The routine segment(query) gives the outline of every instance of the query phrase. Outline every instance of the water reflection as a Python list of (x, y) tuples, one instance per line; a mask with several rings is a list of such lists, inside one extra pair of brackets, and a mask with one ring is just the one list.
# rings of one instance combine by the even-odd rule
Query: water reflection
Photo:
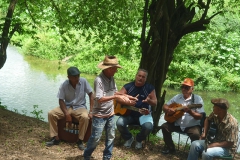
[[(0, 71), (0, 97), (2, 105), (6, 105), (8, 110), (12, 110), (21, 114), (26, 113), (27, 116), (35, 116), (30, 113), (34, 110), (33, 106), (38, 104), (38, 110), (43, 110), (42, 116), (44, 119), (44, 121), (47, 121), (47, 112), (57, 106), (58, 104), (57, 94), (59, 87), (64, 80), (67, 79), (66, 71), (69, 66), (63, 63), (59, 65), (59, 61), (49, 61), (37, 59), (33, 57), (29, 56), (24, 56), (18, 53), (17, 49), (15, 47), (9, 46), (7, 50), (8, 55), (7, 60), (4, 66)], [(89, 82), (93, 88), (93, 82), (96, 76), (94, 75), (81, 74), (81, 76), (85, 77)], [(122, 81), (118, 81), (118, 86), (119, 88), (127, 82)], [(87, 103), (89, 103), (88, 100), (87, 98)]]

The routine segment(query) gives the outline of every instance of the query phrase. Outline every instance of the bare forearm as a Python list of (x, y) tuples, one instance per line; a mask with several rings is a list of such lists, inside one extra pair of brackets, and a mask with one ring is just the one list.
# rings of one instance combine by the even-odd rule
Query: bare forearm
[(115, 99), (115, 95), (111, 96), (108, 96), (102, 97), (97, 101), (100, 103), (101, 103)]
[(90, 108), (90, 112), (92, 112), (93, 108), (94, 100), (93, 93), (92, 92), (88, 94), (89, 96)]
[(157, 106), (157, 100), (155, 92), (155, 90), (153, 90), (147, 97), (146, 99), (141, 102), (147, 103), (152, 106)]
[(169, 106), (166, 104), (163, 105), (163, 110), (165, 113), (169, 111), (168, 110)]
[(147, 101), (149, 102), (148, 103), (152, 106), (157, 106), (157, 100), (155, 99), (151, 99)]
[(59, 99), (59, 105), (61, 109), (65, 115), (68, 114), (67, 107), (66, 109), (66, 105), (63, 100)]
[(191, 110), (190, 109), (188, 113), (193, 117), (194, 117), (194, 119), (198, 120), (202, 118), (202, 114), (196, 112)]
[(215, 142), (208, 145), (208, 148), (217, 147), (229, 148), (233, 146), (234, 143), (232, 142), (224, 141), (222, 142)]

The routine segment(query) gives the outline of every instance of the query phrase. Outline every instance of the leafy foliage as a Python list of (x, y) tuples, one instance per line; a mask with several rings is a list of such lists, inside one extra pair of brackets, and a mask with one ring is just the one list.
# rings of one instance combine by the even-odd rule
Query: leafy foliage
[[(175, 51), (173, 62), (170, 66), (168, 74), (168, 80), (166, 81), (166, 85), (176, 87), (175, 82), (180, 82), (185, 77), (189, 77), (193, 78), (196, 82), (196, 89), (213, 90), (230, 91), (228, 90), (237, 91), (240, 89), (236, 86), (240, 85), (236, 81), (240, 75), (239, 68), (239, 61), (240, 57), (239, 52), (239, 41), (238, 41), (240, 34), (236, 27), (240, 25), (239, 20), (239, 16), (237, 20), (237, 15), (233, 15), (227, 12), (224, 16), (219, 16), (213, 20), (207, 31), (197, 32), (190, 35), (185, 36), (181, 41), (179, 45)], [(169, 76), (176, 72), (180, 74), (180, 77)]]
[[(104, 5), (109, 1), (93, 2), (74, 1), (72, 3), (61, 1), (41, 1), (49, 6), (41, 10), (45, 5), (36, 1), (28, 2), (26, 12), (20, 12), (20, 19), (25, 22), (24, 31), (31, 34), (18, 35), (11, 40), (15, 44), (22, 40), (24, 45), (22, 48), (24, 53), (42, 58), (53, 60), (57, 59), (67, 61), (72, 65), (78, 66), (83, 73), (96, 74), (100, 72), (95, 66), (102, 60), (105, 55), (117, 55), (123, 68), (118, 71), (115, 78), (127, 80), (133, 80), (136, 71), (139, 66), (141, 56), (140, 51), (138, 38), (140, 35), (141, 22), (139, 21), (142, 15), (141, 10), (142, 2), (121, 1), (115, 2), (110, 2), (109, 5)], [(169, 68), (164, 85), (177, 88), (184, 77), (190, 77), (194, 79), (196, 84), (195, 89), (203, 90), (219, 90), (226, 91), (231, 90), (238, 91), (237, 84), (227, 83), (228, 79), (224, 78), (226, 74), (236, 77), (239, 73), (239, 31), (235, 29), (239, 27), (239, 19), (238, 14), (232, 14), (233, 10), (230, 10), (222, 0), (215, 4), (216, 11), (225, 5), (224, 13), (214, 18), (206, 31), (197, 32), (184, 36), (175, 51), (174, 58)], [(196, 18), (200, 17), (203, 13), (200, 6), (196, 7)], [(193, 1), (186, 1), (186, 6), (192, 4)], [(80, 7), (80, 3), (86, 4)], [(30, 25), (33, 21), (35, 25)], [(213, 9), (209, 11), (212, 13)]]

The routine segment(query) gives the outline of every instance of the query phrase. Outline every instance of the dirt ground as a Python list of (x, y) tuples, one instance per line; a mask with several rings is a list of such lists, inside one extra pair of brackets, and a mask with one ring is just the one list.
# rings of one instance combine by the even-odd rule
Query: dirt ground
[[(1, 126), (0, 131), (0, 160), (52, 160), (56, 159), (61, 160), (81, 160), (84, 158), (82, 156), (83, 152), (77, 148), (76, 144), (72, 143), (61, 142), (58, 146), (46, 147), (44, 142), (49, 141), (49, 128), (48, 123), (29, 117), (25, 116), (0, 108), (0, 122)], [(133, 145), (131, 149), (127, 149), (122, 147), (123, 141), (120, 142), (120, 138), (118, 132), (116, 132), (116, 137), (113, 151), (113, 155), (112, 160), (170, 160), (186, 160), (188, 153), (181, 150), (176, 152), (176, 154), (172, 155), (165, 155), (160, 152), (164, 144), (162, 141), (158, 142), (154, 145), (151, 141), (147, 143), (144, 149), (140, 150), (135, 150)], [(104, 139), (102, 139), (100, 143), (92, 155), (94, 160), (102, 160), (102, 152), (104, 148)], [(239, 154), (236, 159), (240, 159)]]

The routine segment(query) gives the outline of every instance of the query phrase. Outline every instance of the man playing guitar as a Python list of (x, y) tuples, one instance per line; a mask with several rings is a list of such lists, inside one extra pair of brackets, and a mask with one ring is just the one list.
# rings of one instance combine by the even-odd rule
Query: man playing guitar
[(181, 86), (181, 88), (182, 94), (178, 94), (171, 99), (163, 106), (163, 110), (167, 116), (171, 116), (175, 117), (176, 111), (176, 109), (171, 105), (177, 104), (182, 106), (186, 106), (194, 104), (201, 104), (201, 107), (191, 109), (187, 107), (183, 107), (182, 111), (183, 115), (174, 122), (169, 122), (167, 121), (166, 123), (162, 124), (162, 132), (165, 145), (164, 150), (163, 148), (162, 153), (167, 154), (176, 152), (175, 151), (175, 146), (172, 139), (172, 132), (182, 132), (187, 133), (191, 140), (191, 141), (198, 140), (200, 136), (201, 127), (200, 126), (200, 121), (202, 117), (202, 114), (204, 111), (202, 98), (198, 95), (192, 93), (194, 89), (194, 82), (191, 78), (186, 78), (183, 82)]
[(121, 134), (122, 137), (125, 141), (124, 146), (128, 148), (130, 148), (134, 140), (134, 139), (133, 135), (129, 132), (127, 125), (132, 124), (141, 125), (141, 131), (136, 135), (136, 139), (135, 148), (137, 149), (141, 149), (142, 147), (142, 142), (151, 132), (153, 128), (153, 120), (151, 114), (151, 106), (156, 106), (157, 104), (157, 100), (155, 92), (155, 87), (150, 84), (146, 83), (146, 81), (148, 73), (147, 71), (143, 69), (139, 69), (135, 77), (135, 81), (125, 84), (119, 92), (123, 94), (126, 94), (137, 98), (137, 101), (133, 100), (130, 100), (129, 106), (133, 106), (141, 110), (137, 111), (131, 111), (129, 115), (125, 116), (120, 116), (116, 122), (117, 128)]

